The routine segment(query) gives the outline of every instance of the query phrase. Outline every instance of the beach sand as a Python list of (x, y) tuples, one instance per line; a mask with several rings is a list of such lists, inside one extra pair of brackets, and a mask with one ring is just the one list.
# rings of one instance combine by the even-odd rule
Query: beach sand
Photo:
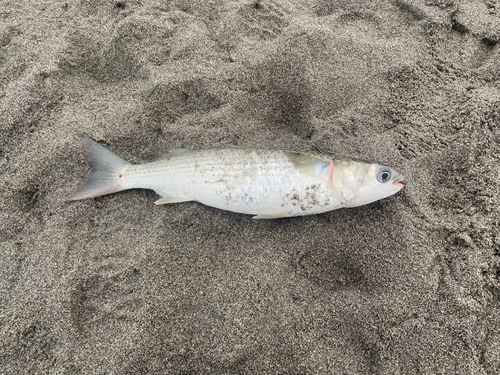
[[(497, 374), (500, 369), (500, 2), (484, 0), (301, 1), (129, 0), (25, 1), (1, 0), (0, 9), (0, 374)], [(208, 207), (195, 202), (155, 206), (156, 193), (146, 190), (132, 190), (72, 203), (67, 199), (89, 172), (79, 134), (86, 133), (134, 164), (161, 158), (165, 148), (213, 148), (233, 145), (327, 153), (383, 162), (405, 173), (406, 187), (401, 193), (370, 205), (312, 216), (265, 221)]]

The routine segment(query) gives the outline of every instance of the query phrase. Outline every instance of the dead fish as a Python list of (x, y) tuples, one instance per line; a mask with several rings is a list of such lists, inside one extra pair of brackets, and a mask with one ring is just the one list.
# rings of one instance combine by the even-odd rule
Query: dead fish
[(195, 201), (224, 210), (253, 215), (253, 219), (268, 219), (316, 214), (346, 207), (354, 207), (367, 204), (393, 195), (403, 188), (404, 176), (391, 167), (358, 159), (341, 157), (333, 158), (327, 155), (278, 150), (270, 150), (239, 147), (199, 150), (179, 149), (171, 150), (162, 159), (149, 163), (134, 165), (121, 158), (84, 134), (82, 138), (90, 167), (90, 174), (71, 197), (72, 201), (95, 197), (129, 189), (151, 189), (163, 197), (154, 203), (161, 204)]

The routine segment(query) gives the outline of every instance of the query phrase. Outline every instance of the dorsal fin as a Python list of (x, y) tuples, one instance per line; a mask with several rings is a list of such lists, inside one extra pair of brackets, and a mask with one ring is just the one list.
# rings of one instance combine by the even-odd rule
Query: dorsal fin
[(312, 153), (307, 153), (307, 155), (315, 158), (322, 161), (327, 162), (331, 161), (334, 157), (331, 155), (319, 153), (314, 153), (314, 152)]
[(173, 157), (186, 152), (191, 151), (190, 149), (184, 149), (180, 148), (182, 149), (165, 149), (165, 153), (161, 158), (160, 156), (160, 160), (162, 159), (166, 159), (172, 157)]

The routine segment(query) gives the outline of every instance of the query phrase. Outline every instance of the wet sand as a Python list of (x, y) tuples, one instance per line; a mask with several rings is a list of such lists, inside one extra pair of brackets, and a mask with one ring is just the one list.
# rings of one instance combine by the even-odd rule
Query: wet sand
[[(0, 374), (493, 374), (500, 371), (500, 277), (500, 3), (479, 0), (307, 1), (93, 0), (36, 2), (3, 0), (0, 4)], [(89, 172), (79, 134), (85, 132), (134, 164), (155, 160), (168, 148), (208, 148), (234, 145), (328, 153), (384, 162), (405, 174), (406, 188), (397, 195), (370, 205), (312, 216), (258, 222), (249, 216), (222, 211), (193, 202), (155, 206), (156, 193), (137, 189), (77, 202), (66, 200)]]

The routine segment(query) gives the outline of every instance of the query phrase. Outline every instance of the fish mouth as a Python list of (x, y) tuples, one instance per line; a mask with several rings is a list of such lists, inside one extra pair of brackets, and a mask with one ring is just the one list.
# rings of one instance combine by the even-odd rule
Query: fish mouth
[(401, 177), (394, 181), (393, 184), (395, 185), (399, 185), (400, 187), (404, 187), (404, 183), (403, 185), (404, 180), (404, 176), (401, 176)]

